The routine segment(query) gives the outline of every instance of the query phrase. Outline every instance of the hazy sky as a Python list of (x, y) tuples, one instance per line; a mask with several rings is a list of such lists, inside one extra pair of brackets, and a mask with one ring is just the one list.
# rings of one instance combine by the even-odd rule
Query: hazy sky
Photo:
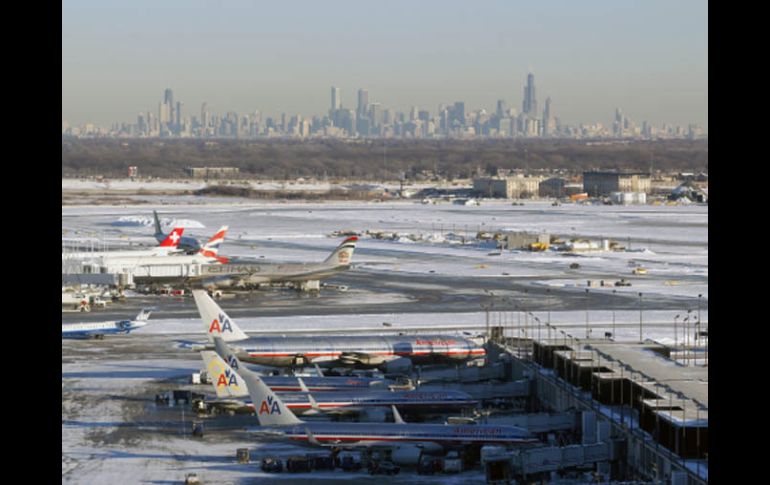
[(89, 122), (108, 125), (116, 121), (135, 122), (138, 111), (156, 110), (166, 87), (173, 88), (175, 101), (184, 102), (184, 116), (199, 115), (201, 103), (206, 100), (211, 112), (235, 111), (242, 114), (259, 110), (267, 116), (286, 114), (324, 114), (330, 107), (330, 86), (340, 86), (343, 107), (355, 108), (357, 88), (368, 88), (370, 101), (406, 113), (413, 104), (434, 114), (439, 104), (465, 100), (467, 110), (483, 108), (493, 112), (498, 98), (520, 111), (527, 72), (534, 72), (540, 111), (547, 95), (552, 98), (552, 112), (567, 123), (611, 121), (616, 106), (636, 122), (687, 124), (692, 121), (708, 128), (708, 6), (706, 0), (506, 1), (396, 0), (252, 1), (62, 0), (62, 118), (74, 124)]

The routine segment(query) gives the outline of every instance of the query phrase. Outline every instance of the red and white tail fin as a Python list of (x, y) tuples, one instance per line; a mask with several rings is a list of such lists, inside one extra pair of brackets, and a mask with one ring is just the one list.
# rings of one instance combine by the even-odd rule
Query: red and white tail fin
[(356, 246), (357, 236), (352, 236), (345, 239), (332, 253), (324, 262), (326, 264), (330, 264), (335, 266), (342, 265), (350, 265), (354, 251)]
[(169, 247), (173, 248), (177, 247), (181, 239), (182, 234), (184, 230), (183, 226), (178, 228), (174, 228), (164, 240), (160, 243), (160, 247)]
[(218, 256), (219, 245), (223, 242), (226, 234), (228, 230), (228, 226), (222, 226), (202, 247), (199, 252), (201, 255), (215, 259), (221, 263), (226, 263), (230, 260), (226, 258)]

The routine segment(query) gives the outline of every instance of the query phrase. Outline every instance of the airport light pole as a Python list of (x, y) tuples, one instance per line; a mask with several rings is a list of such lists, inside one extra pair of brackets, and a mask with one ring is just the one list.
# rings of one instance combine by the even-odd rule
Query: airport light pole
[[(613, 341), (616, 337), (616, 333), (615, 314), (614, 302), (613, 300), (612, 317), (612, 325)], [(613, 288), (613, 296), (617, 296), (617, 290)]]
[(686, 344), (688, 328), (688, 323), (690, 318), (690, 314), (691, 310), (688, 310), (688, 315), (683, 320), (683, 334), (682, 347), (683, 359), (686, 366), (687, 364), (686, 360), (687, 350)]
[[(690, 328), (688, 324), (684, 338), (685, 340), (685, 358), (686, 362), (685, 365), (689, 365), (690, 357), (690, 351), (689, 347), (691, 344), (691, 340), (689, 336)], [(691, 316), (692, 309), (688, 309), (688, 323)]]
[(674, 318), (674, 338), (675, 336), (674, 343), (674, 349), (676, 348), (677, 342), (677, 319), (681, 317), (680, 316), (678, 313)]
[(589, 317), (589, 289), (587, 288), (585, 289), (586, 297), (585, 303), (586, 305), (586, 338), (587, 340), (590, 336)]
[(638, 292), (639, 297), (639, 301), (640, 319), (640, 343), (643, 343), (643, 328), (642, 307), (642, 296), (643, 296), (642, 292)]

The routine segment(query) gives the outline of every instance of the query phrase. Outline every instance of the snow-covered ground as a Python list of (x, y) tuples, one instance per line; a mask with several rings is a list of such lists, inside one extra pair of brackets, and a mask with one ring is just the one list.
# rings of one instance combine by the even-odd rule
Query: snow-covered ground
[[(701, 321), (704, 326), (708, 323), (708, 206), (588, 206), (569, 204), (554, 207), (546, 202), (528, 202), (521, 207), (502, 201), (482, 203), (481, 207), (412, 202), (269, 202), (189, 197), (163, 198), (170, 206), (62, 206), (62, 237), (70, 242), (98, 238), (111, 243), (156, 245), (151, 224), (153, 208), (167, 222), (185, 223), (187, 234), (205, 241), (221, 224), (231, 227), (220, 254), (278, 261), (322, 261), (343, 238), (330, 235), (335, 231), (353, 231), (362, 234), (352, 261), (361, 280), (383, 292), (354, 288), (333, 298), (329, 292), (320, 295), (330, 315), (253, 316), (241, 307), (235, 320), (248, 334), (279, 328), (290, 334), (337, 330), (351, 332), (441, 328), (443, 332), (477, 332), (486, 326), (487, 317), (476, 301), (464, 312), (445, 312), (416, 305), (412, 293), (384, 291), (402, 276), (414, 291), (433, 291), (493, 301), (506, 295), (487, 296), (481, 286), (469, 289), (453, 283), (452, 277), (478, 277), (493, 281), (510, 281), (535, 291), (547, 288), (569, 295), (604, 295), (608, 293), (643, 293), (642, 337), (664, 343), (681, 342), (687, 307), (693, 310), (687, 333), (692, 338), (698, 295), (702, 295)], [(382, 478), (360, 474), (329, 473), (265, 475), (256, 464), (236, 465), (235, 450), (241, 447), (286, 457), (299, 452), (292, 446), (258, 444), (241, 432), (208, 432), (203, 440), (156, 431), (154, 427), (168, 428), (145, 410), (155, 392), (179, 386), (168, 379), (181, 378), (200, 367), (199, 360), (170, 344), (173, 338), (203, 340), (202, 322), (197, 318), (165, 318), (161, 307), (147, 326), (120, 340), (139, 347), (143, 335), (169, 340), (167, 347), (155, 350), (168, 358), (149, 356), (140, 351), (107, 359), (101, 343), (95, 352), (89, 342), (63, 343), (62, 386), (62, 482), (75, 483), (165, 483), (181, 481), (187, 472), (196, 472), (208, 483), (243, 483), (249, 480), (290, 481), (329, 479), (353, 483), (382, 482)], [(573, 303), (570, 311), (558, 308), (558, 299), (550, 312), (489, 312), (490, 324), (505, 326), (507, 335), (549, 337), (547, 326), (533, 324), (535, 318), (553, 325), (550, 336), (563, 339), (561, 331), (581, 339), (586, 336), (586, 319), (593, 339), (612, 331), (616, 340), (638, 341), (640, 314), (633, 301), (623, 310), (611, 311), (597, 299), (586, 313)], [(614, 239), (633, 250), (624, 252), (590, 252), (568, 257), (559, 252), (497, 251), (493, 243), (472, 242), (477, 232), (501, 230), (548, 232), (559, 235)], [(419, 477), (427, 483), (484, 483), (482, 471), (453, 476)], [(336, 304), (416, 306), (406, 311), (342, 311)], [(364, 235), (365, 231), (398, 233), (393, 240), (377, 239)], [(253, 299), (294, 305), (293, 296)], [(655, 306), (656, 299), (675, 299), (677, 308)], [(414, 472), (400, 475), (393, 482), (410, 483), (417, 478)], [(600, 280), (610, 284), (623, 278), (633, 286), (595, 286)], [(646, 267), (648, 275), (631, 275), (634, 266)], [(63, 187), (78, 188), (70, 181), (63, 181)], [(219, 301), (227, 312), (228, 298)], [(130, 433), (139, 426), (145, 433)]]
[[(159, 214), (167, 222), (182, 221), (187, 229), (185, 234), (206, 240), (218, 226), (228, 224), (230, 229), (221, 254), (284, 261), (322, 261), (342, 239), (329, 236), (334, 231), (354, 231), (362, 234), (353, 263), (362, 269), (376, 271), (491, 277), (535, 277), (531, 284), (585, 288), (588, 280), (606, 280), (611, 284), (622, 278), (632, 282), (632, 287), (611, 287), (615, 291), (687, 296), (708, 295), (708, 206), (588, 206), (568, 203), (555, 207), (546, 202), (531, 202), (524, 206), (512, 206), (504, 201), (488, 202), (481, 206), (431, 205), (410, 201), (387, 203), (347, 202), (305, 203), (244, 202), (197, 205), (184, 204), (161, 207)], [(151, 209), (132, 207), (103, 207), (67, 206), (62, 208), (62, 238), (73, 239), (93, 237), (124, 244), (129, 240), (145, 244), (156, 244), (146, 223), (151, 220)], [(594, 251), (569, 255), (560, 252), (496, 251), (493, 242), (481, 243), (473, 241), (477, 232), (499, 230), (546, 232), (572, 237), (610, 238), (627, 247), (629, 251)], [(386, 240), (366, 237), (366, 231), (396, 233), (396, 239)], [(630, 274), (636, 265), (648, 269), (648, 275), (638, 276)], [(569, 270), (570, 263), (578, 263), (581, 269)], [(597, 287), (594, 291), (612, 291), (607, 287)]]

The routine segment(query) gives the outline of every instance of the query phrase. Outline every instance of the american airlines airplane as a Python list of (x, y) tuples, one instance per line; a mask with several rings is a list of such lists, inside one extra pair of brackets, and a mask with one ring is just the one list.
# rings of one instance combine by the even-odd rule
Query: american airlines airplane
[(245, 382), (255, 407), (257, 417), (261, 428), (256, 434), (261, 437), (310, 444), (316, 446), (349, 449), (386, 449), (392, 451), (392, 461), (404, 464), (416, 464), (421, 453), (434, 454), (443, 452), (449, 449), (488, 444), (511, 445), (526, 445), (538, 443), (538, 439), (525, 429), (513, 426), (476, 424), (470, 425), (428, 424), (405, 423), (394, 405), (392, 409), (396, 423), (355, 423), (303, 421), (296, 417), (279, 396), (269, 389), (258, 375), (241, 367), (239, 371)]
[[(289, 409), (296, 414), (360, 414), (373, 407), (387, 407), (395, 405), (417, 411), (443, 411), (474, 407), (479, 403), (466, 392), (438, 390), (434, 391), (422, 390), (397, 391), (364, 389), (335, 392), (319, 392), (311, 394), (302, 377), (297, 377), (303, 392), (281, 393), (281, 397)], [(238, 408), (249, 407), (254, 408), (249, 396), (245, 382), (222, 357), (211, 351), (202, 351), (201, 355), (206, 365), (207, 374), (211, 379), (219, 402)], [(226, 346), (220, 337), (216, 337), (217, 347)], [(231, 360), (237, 368), (241, 368), (237, 360)]]
[(459, 363), (472, 359), (485, 357), (486, 350), (477, 343), (467, 338), (442, 335), (404, 336), (299, 336), (248, 337), (204, 290), (192, 290), (205, 330), (211, 342), (218, 335), (232, 347), (234, 354), (243, 362), (280, 367), (299, 367), (314, 363), (324, 366), (348, 366), (364, 368), (385, 367), (388, 371), (417, 364), (444, 363)]
[(62, 324), (62, 338), (75, 339), (86, 339), (90, 338), (103, 339), (104, 335), (111, 334), (127, 334), (131, 331), (146, 326), (152, 310), (146, 309), (142, 309), (134, 320), (109, 321), (90, 323), (80, 323)]

